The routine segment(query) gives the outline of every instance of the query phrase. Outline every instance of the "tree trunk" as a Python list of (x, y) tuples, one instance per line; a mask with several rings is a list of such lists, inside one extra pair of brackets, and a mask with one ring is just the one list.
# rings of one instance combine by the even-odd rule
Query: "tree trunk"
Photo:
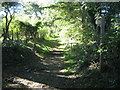
[[(100, 34), (100, 49), (102, 49), (102, 48), (104, 41), (103, 36), (105, 32), (105, 20), (104, 16), (101, 20), (102, 23), (101, 24), (100, 29), (101, 27)], [(100, 54), (100, 72), (104, 71), (102, 70), (103, 62), (103, 52), (101, 50)]]
[(13, 34), (13, 29), (12, 32), (12, 41), (14, 39)]
[(16, 33), (17, 39), (18, 41), (19, 39), (19, 33), (18, 32)]
[[(8, 8), (6, 12), (5, 10), (6, 15), (5, 18), (6, 22), (4, 31), (4, 35), (3, 38), (4, 36), (3, 43), (7, 40), (7, 37), (10, 41), (9, 32), (9, 27), (11, 22), (13, 18), (11, 17), (13, 17), (12, 14), (11, 14), (9, 9)], [(8, 20), (8, 12), (10, 15), (10, 20)]]

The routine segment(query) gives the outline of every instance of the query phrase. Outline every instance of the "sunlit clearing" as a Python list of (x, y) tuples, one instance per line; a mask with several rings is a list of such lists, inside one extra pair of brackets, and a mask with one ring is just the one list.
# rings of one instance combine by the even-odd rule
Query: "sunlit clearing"
[(3, 36), (1, 39), (0, 37), (0, 44), (1, 44), (3, 40)]
[(44, 6), (51, 4), (53, 4), (58, 0), (20, 0), (23, 2), (34, 2), (41, 5), (42, 4)]
[(83, 76), (81, 75), (82, 76), (78, 75), (67, 75), (69, 76), (61, 75), (55, 75), (58, 77), (69, 78), (75, 78)]
[(8, 84), (7, 86), (15, 88), (21, 88), (22, 86), (18, 84)]
[(62, 73), (68, 72), (68, 70), (64, 69), (60, 70), (58, 71)]
[(60, 38), (59, 38), (62, 42), (60, 43), (65, 43), (69, 41), (69, 38), (66, 37), (67, 30), (62, 30), (60, 33)]
[(75, 61), (71, 59), (67, 61), (63, 61), (66, 63), (74, 63)]
[(27, 79), (24, 79), (19, 77), (15, 77), (13, 81), (13, 82), (24, 85), (30, 88), (41, 88), (47, 86), (47, 85), (40, 83), (36, 83), (38, 82), (31, 81)]

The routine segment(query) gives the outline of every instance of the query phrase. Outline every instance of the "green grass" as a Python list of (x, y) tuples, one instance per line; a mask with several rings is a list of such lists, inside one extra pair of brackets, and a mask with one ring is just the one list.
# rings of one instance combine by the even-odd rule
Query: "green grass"
[[(4, 70), (4, 75), (6, 75), (10, 76), (11, 75), (17, 71), (11, 70), (14, 69), (19, 71), (21, 72), (17, 72), (17, 76), (18, 75), (22, 75), (24, 70), (23, 69), (27, 66), (31, 67), (32, 68), (39, 69), (40, 67), (44, 67), (42, 63), (41, 65), (41, 58), (45, 58), (46, 57), (50, 54), (49, 50), (50, 50), (58, 44), (56, 44), (54, 45), (55, 42), (52, 40), (45, 40), (41, 42), (40, 43), (42, 44), (36, 43), (36, 46), (33, 50), (33, 46), (34, 42), (28, 42), (27, 44), (23, 43), (19, 45), (19, 44), (12, 45), (11, 47), (3, 47), (3, 52), (2, 50), (3, 58), (3, 62), (2, 64), (4, 69), (8, 68), (9, 73), (8, 71), (6, 74)], [(74, 75), (81, 75), (81, 77), (79, 78), (74, 79), (75, 82), (74, 83), (75, 85), (73, 86), (84, 88), (101, 88), (99, 87), (108, 88), (119, 87), (119, 82), (118, 84), (119, 79), (119, 75), (115, 74), (109, 72), (101, 73), (96, 69), (92, 69), (91, 71), (88, 67), (90, 66), (88, 66), (85, 68), (81, 69), (81, 65), (87, 66), (86, 65), (87, 61), (79, 61), (79, 62), (73, 57), (69, 56), (65, 56), (67, 57), (64, 57), (64, 63), (65, 63), (63, 67), (68, 71), (64, 73), (65, 76)], [(32, 77), (35, 78), (36, 78), (34, 74)], [(24, 77), (26, 74), (25, 72)], [(12, 66), (12, 69), (9, 69), (11, 68)], [(79, 68), (79, 70), (76, 69)], [(37, 77), (36, 81), (38, 79)], [(73, 80), (73, 79), (74, 78), (70, 79)], [(29, 79), (29, 76), (28, 77)]]

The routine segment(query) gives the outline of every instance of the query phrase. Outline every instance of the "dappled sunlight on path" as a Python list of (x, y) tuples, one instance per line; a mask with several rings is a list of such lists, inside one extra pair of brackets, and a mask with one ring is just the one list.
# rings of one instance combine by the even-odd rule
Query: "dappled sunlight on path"
[[(75, 75), (69, 75), (68, 76), (67, 71), (68, 70), (64, 69), (63, 53), (64, 52), (58, 49), (54, 49), (54, 50), (50, 52), (52, 53), (50, 55), (43, 59), (41, 59), (35, 55), (34, 58), (35, 60), (31, 62), (29, 61), (27, 65), (25, 66), (23, 66), (16, 68), (13, 69), (12, 67), (11, 71), (13, 72), (12, 79), (10, 79), (6, 80), (12, 82), (12, 84), (8, 84), (7, 87), (10, 87), (15, 88), (19, 86), (20, 88), (24, 86), (28, 88), (45, 88), (54, 89), (67, 88), (76, 87), (73, 85), (77, 85), (75, 84), (76, 80), (79, 76)], [(9, 77), (11, 78), (10, 75)], [(17, 84), (19, 85), (16, 85)], [(23, 86), (20, 86), (21, 85)]]

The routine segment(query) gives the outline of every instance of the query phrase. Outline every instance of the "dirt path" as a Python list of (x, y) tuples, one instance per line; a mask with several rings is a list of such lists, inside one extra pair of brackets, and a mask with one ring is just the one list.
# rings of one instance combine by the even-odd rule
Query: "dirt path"
[[(26, 65), (24, 67), (22, 66), (14, 68), (14, 70), (12, 67), (11, 71), (9, 70), (5, 72), (12, 72), (12, 74), (13, 75), (9, 76), (8, 80), (5, 81), (11, 82), (13, 83), (8, 84), (7, 87), (24, 88), (22, 87), (33, 88), (43, 88), (56, 89), (67, 88), (76, 87), (73, 85), (77, 85), (75, 84), (76, 80), (75, 81), (76, 76), (70, 76), (66, 75), (66, 70), (64, 68), (63, 55), (63, 51), (58, 51), (60, 50), (56, 49), (52, 51), (51, 50), (51, 54), (50, 56), (45, 58), (46, 59), (41, 59), (35, 56), (34, 57), (35, 61), (31, 62), (30, 62)], [(8, 74), (10, 73), (6, 74), (6, 75), (10, 75)]]

